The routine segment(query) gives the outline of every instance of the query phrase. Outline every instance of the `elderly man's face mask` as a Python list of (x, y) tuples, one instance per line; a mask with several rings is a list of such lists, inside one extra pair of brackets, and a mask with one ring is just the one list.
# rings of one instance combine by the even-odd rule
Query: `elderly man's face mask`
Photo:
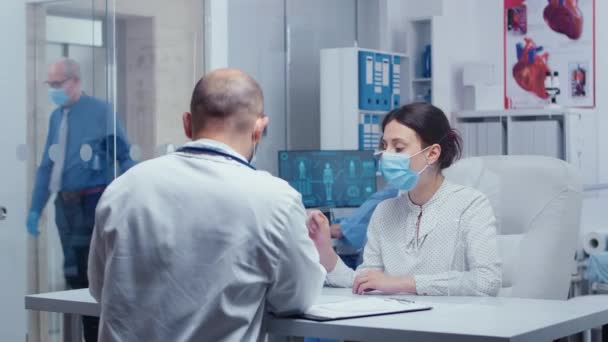
[(60, 77), (53, 77), (52, 74), (46, 82), (49, 87), (48, 91), (49, 97), (52, 102), (58, 106), (64, 106), (68, 104), (71, 98), (71, 92), (75, 86), (74, 84), (75, 80), (72, 78), (67, 78), (57, 79)]

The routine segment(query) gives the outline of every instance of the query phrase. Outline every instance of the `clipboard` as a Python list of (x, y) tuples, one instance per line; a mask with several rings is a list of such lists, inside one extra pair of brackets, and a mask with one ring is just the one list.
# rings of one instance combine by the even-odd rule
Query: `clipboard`
[(296, 317), (320, 322), (347, 319), (376, 316), (403, 313), (425, 311), (433, 308), (427, 305), (404, 299), (387, 297), (377, 297), (365, 296), (361, 298), (345, 298), (345, 300), (319, 304), (314, 305), (304, 313)]

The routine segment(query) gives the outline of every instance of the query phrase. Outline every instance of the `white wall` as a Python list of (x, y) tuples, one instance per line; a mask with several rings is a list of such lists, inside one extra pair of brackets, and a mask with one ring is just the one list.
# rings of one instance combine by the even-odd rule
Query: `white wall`
[(116, 1), (118, 15), (125, 16), (135, 16), (152, 18), (154, 23), (154, 45), (151, 50), (155, 80), (155, 136), (156, 144), (160, 145), (169, 143), (180, 144), (187, 140), (183, 133), (181, 115), (185, 111), (189, 111), (189, 106), (192, 89), (194, 85), (202, 75), (203, 65), (202, 43), (203, 39), (203, 5), (202, 0), (174, 0), (170, 1), (162, 0), (131, 0), (127, 1)]
[[(378, 25), (380, 26), (378, 39), (379, 43), (378, 49), (386, 51), (390, 51), (403, 53), (407, 53), (407, 43), (406, 39), (407, 21), (413, 14), (409, 11), (409, 1), (391, 0), (379, 0), (379, 13)], [(427, 7), (425, 6), (429, 3), (425, 2), (421, 5)], [(421, 11), (425, 9), (420, 8)]]
[(204, 31), (205, 43), (208, 48), (204, 49), (205, 72), (220, 68), (228, 67), (228, 1), (224, 0), (204, 0)]
[[(162, 144), (170, 142), (176, 143), (184, 138), (180, 133), (179, 126), (174, 123), (168, 127), (156, 124), (157, 103), (161, 95), (157, 93), (159, 75), (155, 72), (156, 66), (153, 49), (155, 40), (154, 19), (150, 17), (137, 17), (133, 16), (117, 22), (117, 52), (121, 55), (117, 56), (119, 81), (117, 87), (118, 94), (117, 99), (124, 107), (118, 107), (118, 112), (122, 117), (131, 143), (140, 146), (142, 153), (142, 159), (147, 159), (153, 157), (157, 151), (156, 146)], [(157, 143), (157, 132), (160, 128), (174, 134), (178, 141), (167, 141), (165, 136)], [(170, 112), (163, 115), (178, 122), (179, 112)], [(190, 84), (189, 80), (182, 83), (182, 90)], [(166, 101), (166, 97), (162, 95), (161, 100)], [(181, 101), (187, 100), (180, 96)], [(182, 106), (188, 105), (185, 102)]]
[[(443, 8), (444, 0), (427, 0), (423, 1), (417, 0), (387, 0), (390, 1), (396, 1), (402, 3), (403, 9), (405, 9), (404, 14), (408, 17), (420, 17), (437, 16), (442, 15), (444, 9)], [(460, 0), (456, 1), (448, 0), (453, 2), (460, 3)]]
[(477, 60), (482, 63), (492, 64), (496, 66), (495, 71), (494, 78), (497, 82), (497, 86), (487, 95), (491, 98), (487, 101), (494, 104), (495, 109), (504, 109), (504, 79), (503, 64), (504, 52), (502, 20), (503, 12), (503, 0), (476, 0), (475, 22), (476, 26), (476, 41), (478, 41)]
[(288, 0), (286, 11), (288, 51), (287, 79), (288, 83), (288, 136), (287, 145), (289, 149), (320, 149), (320, 49), (343, 47), (353, 47), (355, 43), (357, 30), (355, 16), (357, 3), (353, 0), (309, 0), (305, 1), (297, 0)]
[(597, 129), (596, 134), (598, 138), (598, 159), (599, 157), (598, 179), (600, 183), (608, 183), (608, 133), (608, 102), (608, 65), (608, 35), (608, 21), (603, 19), (603, 15), (608, 13), (608, 1), (602, 0), (596, 0), (596, 96), (596, 108), (594, 112), (598, 119)]
[[(442, 31), (434, 33), (437, 37), (440, 44), (446, 43), (447, 48), (443, 49), (445, 56), (434, 56), (437, 58), (447, 62), (449, 95), (449, 100), (447, 101), (446, 112), (451, 113), (457, 110), (464, 108), (464, 101), (465, 93), (462, 80), (462, 69), (466, 63), (477, 62), (480, 56), (486, 53), (486, 51), (491, 49), (496, 50), (494, 47), (482, 48), (479, 37), (484, 29), (478, 26), (479, 21), (488, 19), (479, 10), (478, 4), (484, 1), (474, 0), (461, 0), (459, 1), (444, 1)], [(497, 20), (495, 19), (493, 26), (496, 26)], [(494, 2), (486, 0), (484, 3), (489, 3)], [(471, 15), (476, 12), (479, 15)]]
[(0, 5), (0, 45), (9, 51), (1, 55), (0, 60), (4, 67), (0, 69), (0, 100), (3, 106), (0, 116), (0, 186), (0, 206), (7, 207), (7, 219), (0, 222), (0, 273), (2, 277), (0, 288), (0, 341), (24, 341), (26, 337), (26, 313), (23, 306), (26, 289), (26, 233), (25, 228), (26, 198), (26, 164), (16, 158), (17, 146), (26, 142), (26, 49), (25, 1), (21, 0), (1, 0)]
[(385, 26), (380, 24), (380, 10), (382, 1), (376, 0), (356, 0), (357, 12), (357, 26), (356, 37), (358, 46), (362, 48), (380, 50), (380, 29)]

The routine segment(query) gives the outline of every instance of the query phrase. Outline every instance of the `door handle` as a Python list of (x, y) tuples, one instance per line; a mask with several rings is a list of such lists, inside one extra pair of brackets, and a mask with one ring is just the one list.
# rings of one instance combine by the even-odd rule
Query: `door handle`
[(5, 220), (7, 215), (7, 210), (4, 206), (0, 206), (0, 221)]

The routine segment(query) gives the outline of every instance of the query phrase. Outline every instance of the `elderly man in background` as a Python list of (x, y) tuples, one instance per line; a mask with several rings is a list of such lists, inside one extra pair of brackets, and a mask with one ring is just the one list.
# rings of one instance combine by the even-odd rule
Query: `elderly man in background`
[[(35, 237), (39, 234), (38, 225), (40, 217), (50, 196), (55, 193), (55, 218), (64, 257), (63, 272), (67, 286), (71, 289), (88, 288), (87, 271), (87, 263), (91, 238), (94, 225), (94, 211), (105, 188), (115, 177), (114, 154), (122, 172), (135, 165), (129, 154), (129, 145), (121, 125), (117, 122), (115, 135), (113, 108), (107, 103), (82, 92), (80, 66), (75, 60), (63, 58), (49, 66), (47, 82), (51, 101), (57, 106), (50, 116), (49, 128), (41, 163), (37, 171), (30, 209), (26, 224), (28, 232)], [(97, 340), (98, 326), (98, 318), (84, 316), (83, 320), (84, 336), (87, 342)]]

